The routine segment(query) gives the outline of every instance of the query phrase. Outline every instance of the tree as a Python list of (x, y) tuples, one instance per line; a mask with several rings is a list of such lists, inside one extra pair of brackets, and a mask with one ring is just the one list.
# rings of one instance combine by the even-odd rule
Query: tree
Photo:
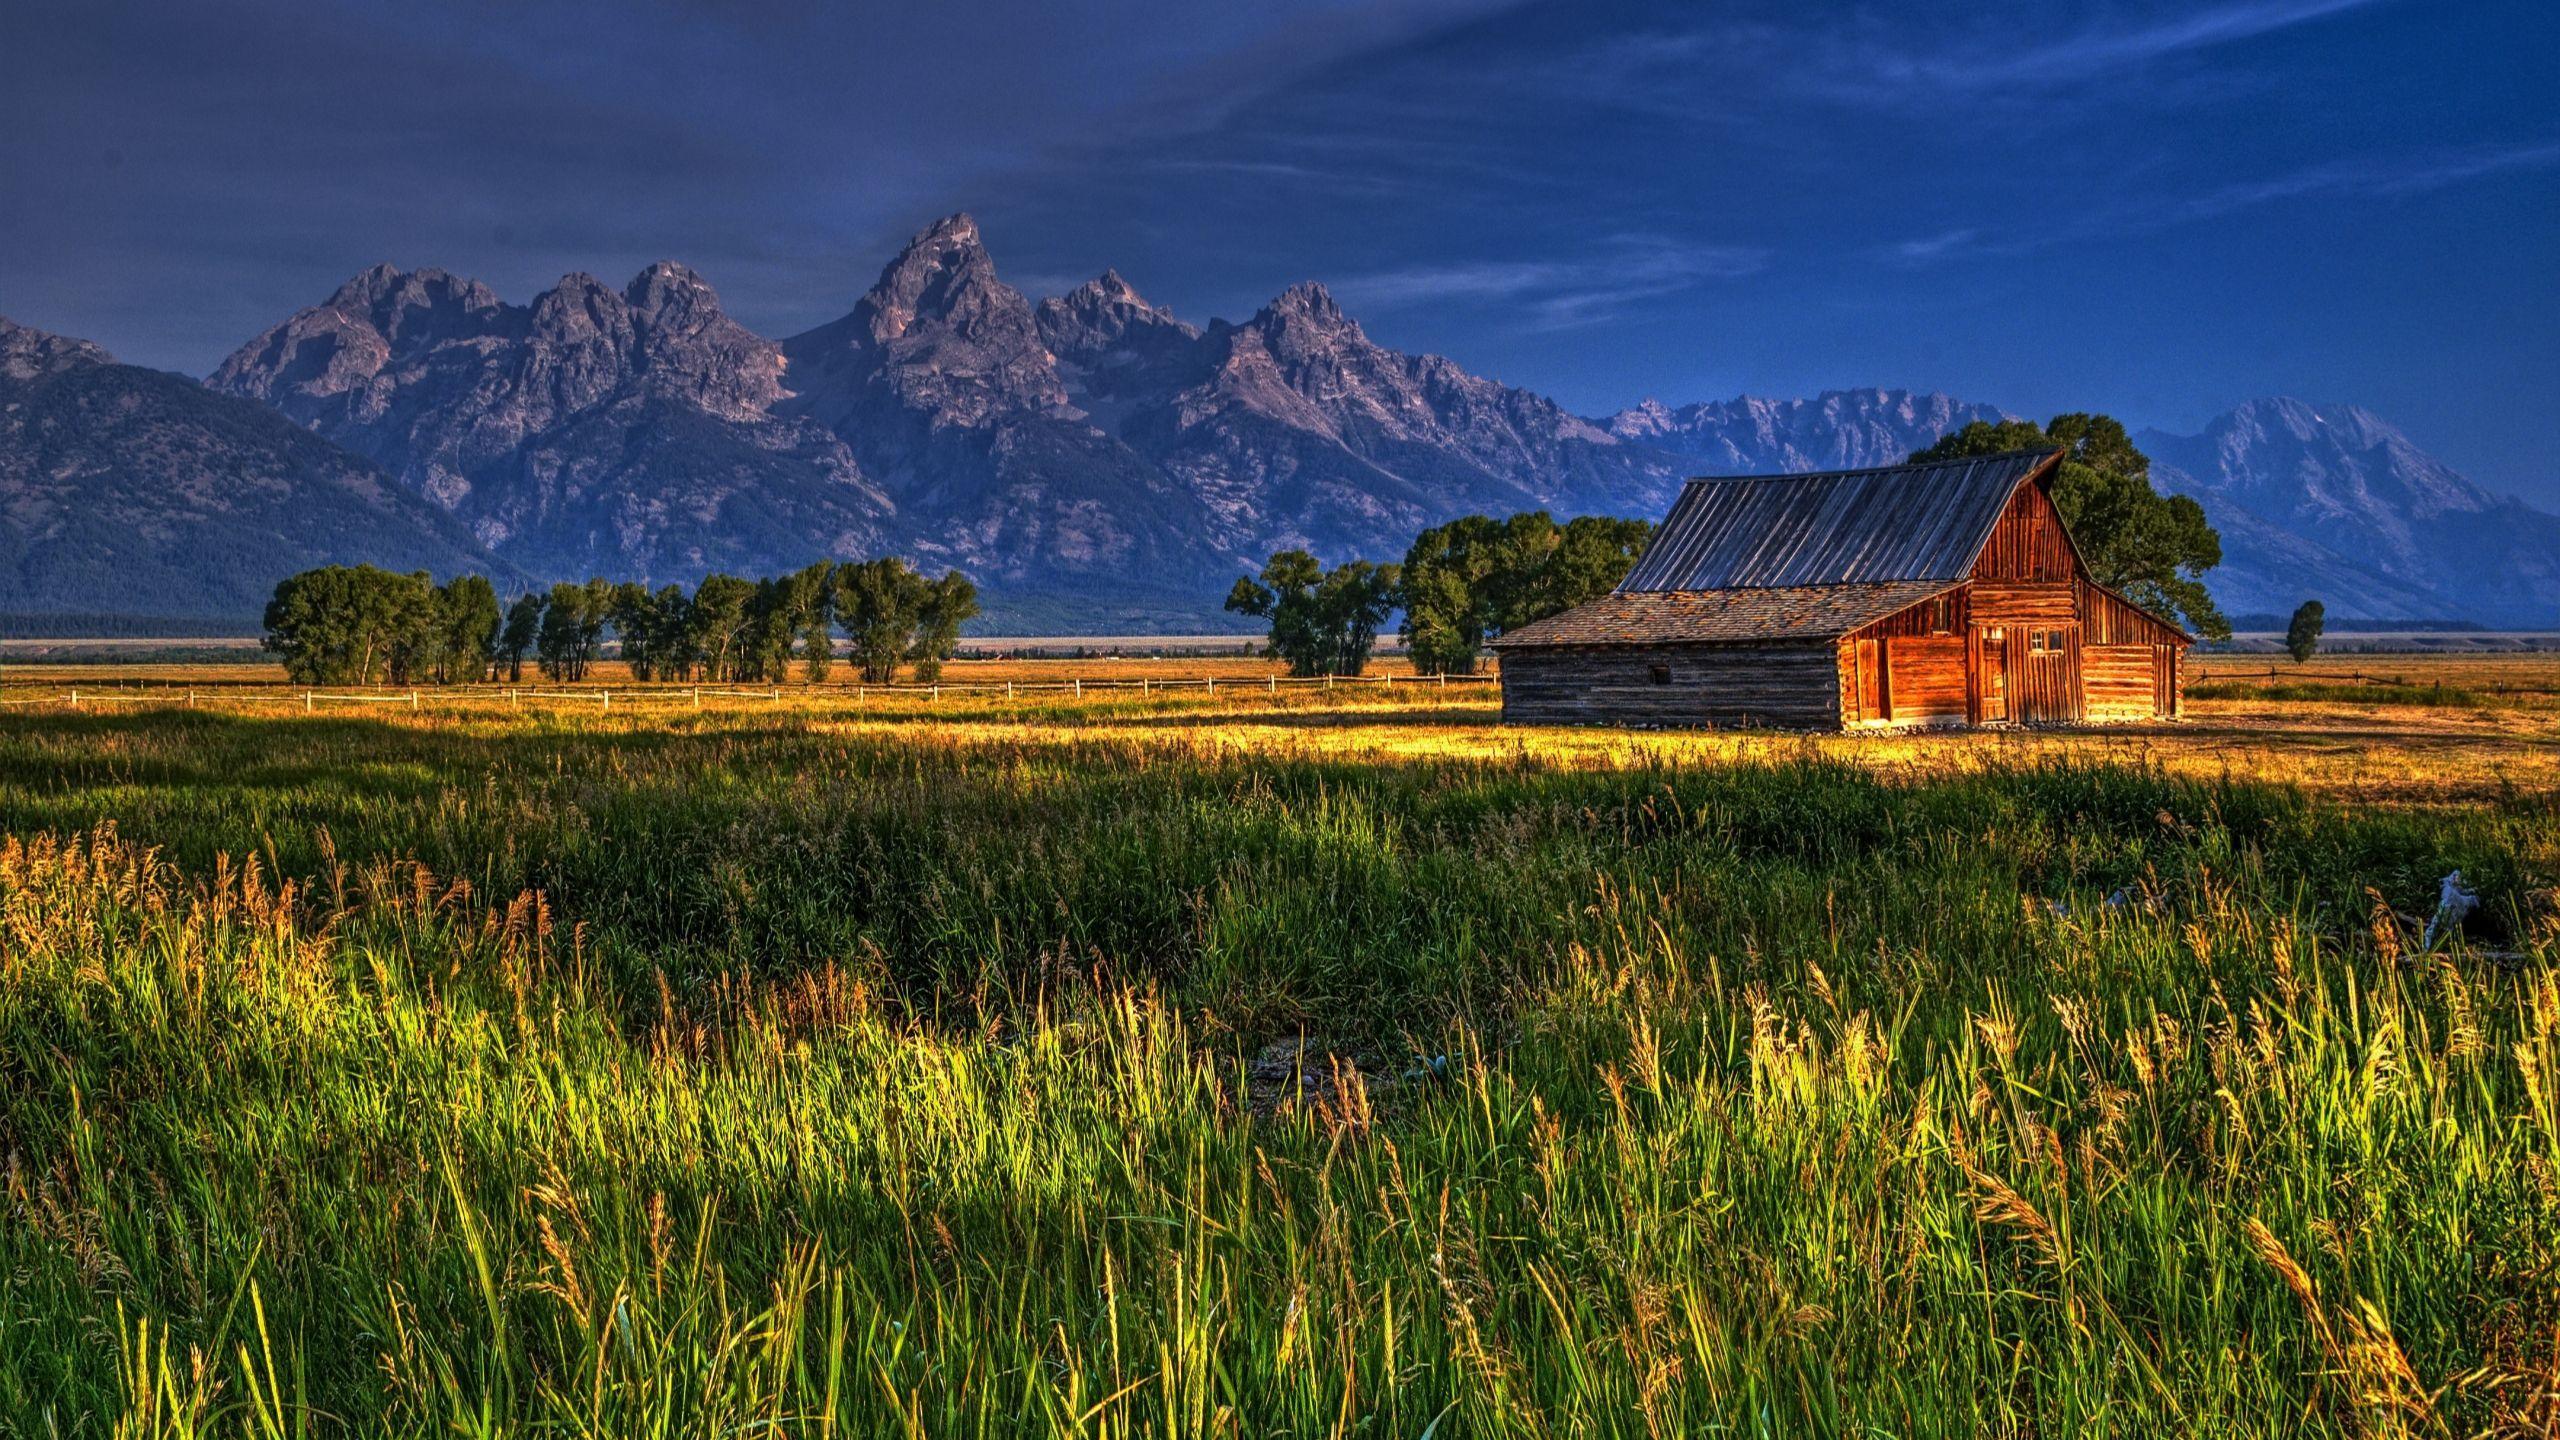
[(798, 614), (798, 647), (808, 681), (822, 684), (829, 676), (834, 656), (833, 624), (835, 595), (834, 562), (820, 561), (805, 568), (795, 577), (805, 598)]
[(898, 664), (911, 646), (923, 603), (921, 580), (901, 560), (886, 558), (837, 566), (834, 616), (848, 638), (851, 657), (865, 683), (887, 683), (895, 680)]
[(1911, 456), (1914, 462), (1992, 455), (2030, 449), (2061, 448), (2066, 451), (2051, 495), (2094, 579), (2146, 610), (2179, 621), (2207, 639), (2227, 639), (2231, 628), (2198, 577), (2221, 562), (2220, 538), (2192, 497), (2159, 495), (2151, 485), (2148, 461), (2117, 420), (2101, 415), (2069, 412), (2040, 427), (2028, 421), (1974, 422)]
[(389, 583), (404, 578), (370, 567), (327, 566), (301, 572), (280, 581), (265, 611), (263, 648), (278, 656), (292, 682), (303, 684), (369, 683), (386, 669), (395, 615)]
[(620, 655), (635, 682), (675, 678), (666, 671), (663, 655), (667, 626), (660, 614), (660, 596), (638, 582), (625, 582), (615, 586), (611, 608), (611, 622), (619, 641)]
[(488, 677), (500, 641), (503, 618), (493, 585), (485, 576), (458, 576), (437, 591), (436, 601), (442, 632), (437, 679), (439, 683), (475, 683)]
[[(290, 678), (300, 683), (432, 683), (446, 678), (448, 649), (456, 632), (446, 612), (447, 590), (438, 590), (427, 573), (399, 574), (368, 566), (328, 566), (302, 572), (279, 583), (266, 612), (265, 648), (281, 657)], [(471, 594), (471, 585), (457, 580), (463, 595)], [(465, 577), (485, 591), (487, 581)]]
[(917, 679), (928, 683), (938, 680), (943, 663), (955, 653), (961, 627), (979, 612), (974, 584), (958, 570), (950, 570), (937, 580), (921, 583), (915, 630), (906, 655), (914, 664)]
[(1266, 653), (1288, 662), (1294, 676), (1357, 675), (1364, 671), (1380, 628), (1395, 611), (1401, 598), (1400, 567), (1354, 560), (1326, 571), (1308, 551), (1293, 549), (1273, 554), (1257, 578), (1239, 578), (1224, 604), (1227, 610), (1269, 620), (1271, 627)]
[(714, 681), (735, 681), (748, 661), (750, 607), (757, 590), (753, 584), (736, 576), (717, 574), (704, 577), (692, 596), (690, 629), (701, 658), (704, 677)]
[(1632, 567), (1652, 529), (1646, 521), (1581, 516), (1560, 527), (1546, 512), (1524, 512), (1499, 521), (1475, 514), (1421, 532), (1401, 566), (1405, 642), (1416, 669), (1423, 673), (1473, 673), (1485, 643), (1506, 631), (1576, 606), (1613, 588)]
[(2307, 663), (2316, 652), (2325, 626), (2325, 607), (2318, 599), (2311, 599), (2304, 602), (2292, 615), (2285, 639), (2286, 648), (2297, 663)]
[(591, 614), (590, 587), (564, 582), (553, 585), (543, 615), (537, 642), (538, 665), (544, 675), (555, 680), (574, 682), (585, 679), (593, 658), (596, 639), (607, 619)]
[(522, 678), (524, 659), (534, 651), (541, 632), (545, 602), (543, 596), (535, 592), (528, 592), (517, 599), (507, 610), (497, 653), (506, 663), (509, 683), (519, 683)]

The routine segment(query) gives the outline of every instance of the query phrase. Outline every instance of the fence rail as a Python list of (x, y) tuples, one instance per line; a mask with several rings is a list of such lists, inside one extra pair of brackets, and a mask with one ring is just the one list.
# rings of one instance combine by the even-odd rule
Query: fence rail
[(568, 688), (479, 685), (348, 692), (289, 686), (225, 685), (153, 692), (110, 681), (104, 685), (47, 687), (39, 693), (0, 696), (0, 707), (59, 705), (72, 710), (105, 705), (159, 705), (183, 707), (293, 705), (315, 714), (322, 706), (391, 706), (421, 712), (427, 709), (500, 704), (519, 710), (527, 702), (593, 703), (606, 713), (619, 705), (689, 703), (698, 710), (711, 698), (778, 704), (792, 696), (809, 702), (844, 701), (858, 709), (874, 698), (937, 701), (972, 697), (1017, 699), (1037, 695), (1085, 697), (1089, 692), (1171, 696), (1186, 692), (1214, 698), (1219, 692), (1279, 694), (1287, 690), (1382, 690), (1418, 686), (1436, 689), (1497, 683), (1495, 675), (1436, 675), (1288, 676), (1275, 674), (1255, 677), (1184, 676), (1070, 677), (1058, 680), (973, 680), (915, 683), (837, 683), (755, 689), (694, 685), (635, 685)]

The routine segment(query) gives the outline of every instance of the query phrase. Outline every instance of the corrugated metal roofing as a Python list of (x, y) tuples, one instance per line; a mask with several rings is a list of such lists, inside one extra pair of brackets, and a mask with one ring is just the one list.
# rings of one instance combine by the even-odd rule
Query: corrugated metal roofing
[(1619, 590), (1623, 592), (1685, 592), (1911, 581), (1952, 582), (1964, 578), (2015, 488), (2055, 458), (2057, 451), (2034, 451), (1934, 463), (1814, 474), (1691, 480)]
[(1498, 649), (1593, 645), (1618, 645), (1834, 638), (1955, 587), (1946, 581), (1894, 581), (1811, 586), (1742, 588), (1711, 591), (1616, 592), (1510, 632), (1491, 643)]

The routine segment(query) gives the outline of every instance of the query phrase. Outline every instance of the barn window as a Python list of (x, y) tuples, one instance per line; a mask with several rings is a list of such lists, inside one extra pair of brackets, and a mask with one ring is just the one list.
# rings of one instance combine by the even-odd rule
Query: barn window
[(1931, 633), (1943, 635), (1949, 633), (1951, 628), (1950, 603), (1944, 596), (1930, 602), (1929, 615)]
[(1658, 663), (1650, 666), (1649, 671), (1651, 684), (1667, 687), (1671, 682), (1671, 670), (1668, 664)]
[(2030, 631), (2029, 646), (2030, 651), (2037, 653), (2045, 652), (2048, 648), (2048, 632), (2041, 630)]

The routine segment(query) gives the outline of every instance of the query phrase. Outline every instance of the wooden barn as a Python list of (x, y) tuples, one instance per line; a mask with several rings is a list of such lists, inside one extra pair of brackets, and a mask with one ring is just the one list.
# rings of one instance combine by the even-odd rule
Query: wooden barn
[(2059, 450), (1835, 473), (1691, 480), (1625, 581), (1610, 595), (1499, 637), (1504, 719), (1534, 724), (1760, 725), (1796, 728), (2134, 721), (2178, 715), (2188, 635), (2092, 581), (2048, 494)]

